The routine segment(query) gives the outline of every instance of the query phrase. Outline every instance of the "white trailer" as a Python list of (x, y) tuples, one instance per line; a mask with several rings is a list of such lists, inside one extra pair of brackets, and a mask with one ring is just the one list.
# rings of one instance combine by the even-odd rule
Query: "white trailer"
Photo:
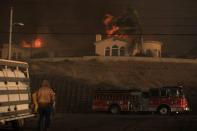
[(32, 114), (31, 105), (30, 81), (29, 77), (28, 64), (25, 62), (6, 60), (0, 59), (0, 124), (6, 124), (10, 122), (11, 122), (14, 128), (21, 128), (24, 124), (24, 120), (25, 118), (34, 117), (34, 114)]

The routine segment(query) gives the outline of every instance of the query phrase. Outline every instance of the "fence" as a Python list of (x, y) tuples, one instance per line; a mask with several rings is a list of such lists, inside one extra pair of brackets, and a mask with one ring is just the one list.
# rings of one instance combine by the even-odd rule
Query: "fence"
[(32, 91), (39, 88), (43, 79), (48, 79), (50, 83), (52, 88), (55, 90), (56, 94), (56, 112), (66, 113), (70, 112), (71, 113), (89, 112), (93, 111), (91, 109), (92, 104), (93, 92), (93, 88), (88, 86), (85, 82), (81, 80), (77, 80), (67, 77), (54, 76), (36, 75), (32, 75), (31, 78), (31, 87)]

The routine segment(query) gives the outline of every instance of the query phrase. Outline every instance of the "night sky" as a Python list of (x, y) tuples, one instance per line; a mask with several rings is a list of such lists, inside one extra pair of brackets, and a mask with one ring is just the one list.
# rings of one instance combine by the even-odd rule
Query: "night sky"
[(14, 5), (14, 15), (13, 22), (22, 22), (26, 25), (24, 27), (14, 26), (13, 41), (15, 43), (21, 43), (22, 40), (29, 42), (38, 37), (49, 47), (58, 48), (63, 48), (68, 51), (73, 52), (76, 56), (79, 49), (82, 55), (90, 55), (94, 50), (93, 42), (95, 41), (95, 34), (100, 33), (104, 35), (105, 33), (105, 27), (102, 21), (107, 13), (117, 17), (119, 15), (130, 6), (134, 8), (138, 11), (143, 30), (145, 40), (160, 40), (165, 44), (168, 54), (173, 55), (179, 55), (187, 52), (191, 49), (197, 46), (197, 0), (16, 0), (12, 2), (5, 0), (1, 0), (0, 9), (0, 44), (8, 43), (9, 19), (9, 9), (10, 5)]

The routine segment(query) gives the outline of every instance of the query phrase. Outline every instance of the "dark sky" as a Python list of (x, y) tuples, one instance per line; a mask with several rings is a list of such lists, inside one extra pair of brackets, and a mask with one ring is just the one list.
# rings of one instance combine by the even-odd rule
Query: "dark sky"
[(23, 40), (30, 41), (34, 38), (39, 37), (49, 46), (53, 47), (64, 48), (69, 51), (76, 52), (80, 49), (83, 52), (91, 52), (93, 48), (93, 43), (95, 40), (95, 34), (100, 33), (105, 34), (105, 28), (102, 22), (105, 14), (109, 13), (115, 16), (119, 15), (127, 8), (131, 6), (137, 10), (139, 14), (143, 29), (145, 39), (152, 40), (161, 40), (167, 47), (168, 54), (179, 54), (187, 52), (194, 47), (197, 46), (197, 0), (17, 0), (10, 2), (7, 0), (1, 0), (0, 9), (0, 43), (8, 43), (9, 19), (9, 8), (11, 4), (14, 5), (14, 22), (22, 22), (26, 25), (23, 27), (14, 26), (13, 40), (15, 43), (19, 43)]

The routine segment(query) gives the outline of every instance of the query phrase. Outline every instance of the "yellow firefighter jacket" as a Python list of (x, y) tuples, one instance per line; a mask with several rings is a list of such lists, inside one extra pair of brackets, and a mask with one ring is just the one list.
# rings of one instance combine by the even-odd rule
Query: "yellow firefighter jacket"
[(33, 108), (34, 112), (37, 112), (38, 107), (37, 98), (37, 92), (39, 91), (35, 91), (32, 95), (33, 102), (33, 106), (32, 106), (34, 109)]

